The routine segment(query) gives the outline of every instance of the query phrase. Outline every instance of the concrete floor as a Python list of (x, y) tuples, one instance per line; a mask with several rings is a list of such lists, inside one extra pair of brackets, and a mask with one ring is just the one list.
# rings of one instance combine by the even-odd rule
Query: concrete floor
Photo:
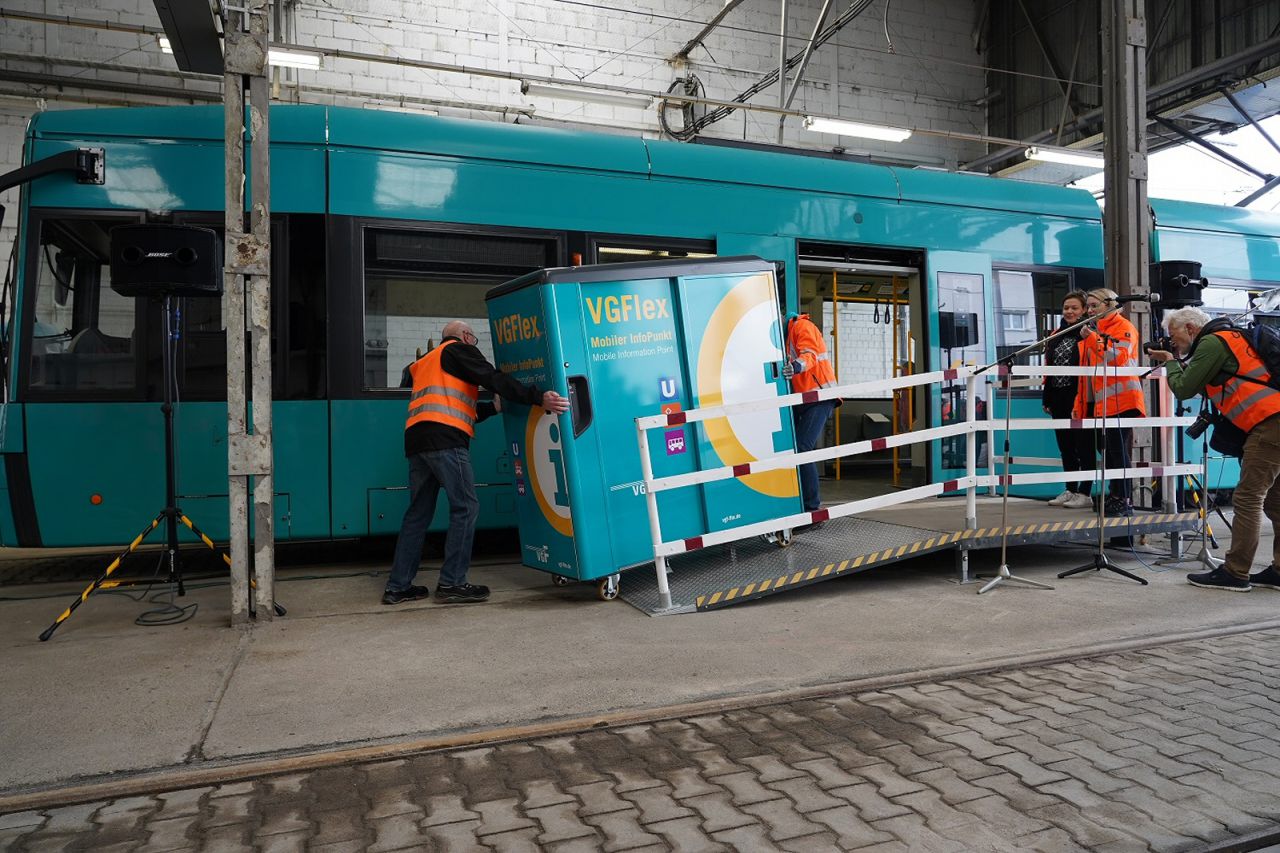
[[(1013, 572), (1056, 585), (1052, 592), (1006, 585), (978, 598), (975, 585), (955, 584), (952, 554), (917, 558), (722, 611), (653, 620), (621, 602), (598, 603), (590, 586), (553, 587), (544, 575), (498, 558), (474, 566), (470, 580), (494, 587), (486, 604), (442, 606), (430, 601), (386, 607), (378, 603), (386, 565), (367, 562), (323, 563), (283, 571), (277, 597), (290, 609), (286, 618), (244, 630), (229, 629), (229, 593), (224, 583), (193, 587), (183, 603), (199, 603), (195, 617), (180, 626), (138, 627), (133, 620), (149, 606), (116, 594), (96, 594), (45, 644), (35, 638), (84, 586), (80, 583), (5, 586), (0, 604), (0, 720), (0, 793), (116, 772), (176, 766), (340, 745), (382, 743), (500, 726), (829, 684), (876, 676), (1024, 662), (1230, 626), (1280, 624), (1280, 594), (1264, 589), (1245, 595), (1199, 590), (1184, 583), (1185, 569), (1146, 567), (1132, 553), (1112, 552), (1113, 561), (1151, 581), (1146, 588), (1109, 573), (1091, 573), (1060, 581), (1053, 574), (1091, 559), (1091, 550), (1077, 546), (1027, 546), (1009, 551)], [(999, 551), (979, 551), (972, 558), (974, 572), (996, 569)], [(429, 562), (418, 580), (435, 585)], [(1259, 550), (1263, 564), (1272, 544), (1267, 537)]]

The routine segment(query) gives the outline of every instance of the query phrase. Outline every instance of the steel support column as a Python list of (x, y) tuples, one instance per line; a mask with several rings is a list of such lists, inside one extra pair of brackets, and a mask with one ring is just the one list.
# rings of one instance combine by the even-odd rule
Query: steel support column
[[(252, 615), (261, 621), (270, 621), (274, 614), (274, 525), (270, 337), (270, 205), (268, 64), (269, 0), (245, 0), (243, 7), (224, 6), (225, 61), (226, 237), (223, 314), (227, 331), (228, 455), (233, 623), (245, 623)], [(253, 574), (256, 610), (249, 610), (249, 489), (253, 485)], [(245, 233), (245, 136), (251, 140), (249, 178), (251, 201), (249, 232)], [(247, 346), (251, 352), (251, 372), (246, 375)], [(249, 92), (247, 128), (244, 91)], [(252, 410), (248, 409), (247, 386), (251, 387)]]
[[(1105, 160), (1104, 187), (1106, 205), (1104, 216), (1105, 281), (1110, 288), (1121, 294), (1149, 294), (1149, 245), (1151, 222), (1148, 198), (1148, 173), (1146, 135), (1146, 35), (1143, 0), (1103, 0), (1102, 11), (1104, 144)], [(1131, 316), (1140, 338), (1138, 345), (1150, 338), (1150, 307), (1143, 303), (1134, 303)], [(1150, 429), (1138, 429), (1133, 432), (1133, 458), (1150, 460), (1154, 449)]]
[(1108, 286), (1120, 294), (1149, 293), (1148, 273), (1150, 218), (1147, 193), (1146, 104), (1146, 34), (1143, 0), (1105, 0), (1102, 11), (1103, 79), (1105, 154), (1105, 273)]

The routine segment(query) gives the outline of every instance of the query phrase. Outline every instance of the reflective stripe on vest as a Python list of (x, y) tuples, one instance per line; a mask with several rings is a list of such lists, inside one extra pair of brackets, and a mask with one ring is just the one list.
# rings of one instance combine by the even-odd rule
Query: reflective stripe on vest
[(443, 343), (414, 363), (409, 369), (413, 378), (413, 389), (409, 402), (406, 429), (418, 423), (430, 422), (439, 423), (458, 429), (470, 437), (474, 437), (474, 426), (477, 418), (476, 407), (478, 387), (444, 371), (441, 362), (445, 348), (457, 342), (451, 340)]
[(1103, 338), (1094, 336), (1082, 341), (1079, 347), (1081, 366), (1101, 367), (1101, 373), (1081, 377), (1072, 416), (1078, 418), (1110, 416), (1133, 410), (1146, 414), (1146, 402), (1143, 383), (1135, 377), (1110, 375), (1107, 371), (1109, 367), (1129, 367), (1137, 364), (1137, 332), (1129, 321), (1118, 315), (1111, 315), (1098, 323), (1099, 330), (1114, 340), (1109, 347)]
[(1206, 392), (1214, 401), (1218, 408), (1234, 425), (1247, 432), (1264, 420), (1280, 412), (1280, 392), (1267, 385), (1271, 374), (1241, 333), (1234, 331), (1214, 332), (1227, 346), (1239, 364), (1238, 375), (1230, 378), (1222, 385), (1206, 384)]

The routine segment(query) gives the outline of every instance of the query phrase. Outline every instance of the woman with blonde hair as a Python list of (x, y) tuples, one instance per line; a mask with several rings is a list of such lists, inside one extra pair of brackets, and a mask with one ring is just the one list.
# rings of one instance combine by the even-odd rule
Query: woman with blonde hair
[[(1113, 369), (1138, 366), (1139, 338), (1135, 326), (1114, 309), (1118, 304), (1118, 295), (1110, 289), (1100, 288), (1086, 293), (1085, 307), (1089, 317), (1100, 319), (1081, 328), (1080, 366), (1097, 368), (1094, 375), (1081, 376), (1073, 414), (1077, 418), (1121, 418), (1146, 417), (1145, 397), (1141, 381), (1135, 376), (1116, 375)], [(1132, 430), (1128, 427), (1109, 428), (1101, 435), (1095, 430), (1095, 451), (1103, 449), (1105, 467), (1109, 469), (1128, 468), (1128, 446)], [(1113, 478), (1110, 483), (1110, 496), (1106, 500), (1104, 511), (1109, 516), (1132, 515), (1131, 482), (1125, 478)]]

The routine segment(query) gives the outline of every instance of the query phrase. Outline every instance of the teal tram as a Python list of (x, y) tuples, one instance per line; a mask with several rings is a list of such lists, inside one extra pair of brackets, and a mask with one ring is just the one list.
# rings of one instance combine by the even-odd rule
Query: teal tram
[[(1099, 207), (1088, 192), (973, 175), (877, 166), (851, 160), (325, 106), (282, 105), (271, 109), (274, 408), (277, 534), (281, 540), (342, 539), (394, 534), (407, 501), (401, 438), (406, 402), (402, 371), (451, 318), (472, 318), (478, 333), (489, 329), (484, 297), (492, 287), (544, 268), (668, 258), (750, 255), (781, 263), (781, 310), (807, 312), (828, 332), (841, 383), (989, 362), (1054, 327), (1063, 294), (1102, 285), (1103, 241)], [(125, 298), (110, 288), (109, 234), (116, 225), (159, 221), (223, 228), (223, 115), (216, 106), (63, 110), (35, 115), (25, 138), (25, 165), (87, 147), (105, 151), (102, 183), (80, 183), (63, 171), (27, 182), (8, 223), (18, 226), (4, 291), (4, 392), (0, 410), (0, 545), (29, 547), (119, 544), (164, 501), (160, 308), (153, 300)], [(180, 504), (215, 539), (226, 539), (225, 332), (219, 299), (186, 299), (181, 306), (177, 347), (177, 457)], [(1280, 217), (1196, 204), (1154, 201), (1153, 258), (1201, 261), (1211, 310), (1243, 308), (1249, 291), (1280, 284)], [(848, 400), (831, 425), (841, 443), (941, 422), (964, 411), (963, 385)], [(513, 463), (495, 418), (481, 426), (472, 449), (484, 529), (515, 527)], [(960, 474), (964, 443), (939, 442), (899, 458), (886, 452), (840, 462), (831, 476), (937, 482)], [(1054, 439), (1048, 433), (1019, 438), (1018, 457), (1051, 457)], [(1027, 388), (1014, 396), (1015, 417), (1040, 413), (1038, 390)], [(1236, 471), (1219, 465), (1216, 485), (1229, 484)], [(1003, 394), (989, 414), (1002, 417)], [(492, 329), (480, 346), (492, 352)]]

